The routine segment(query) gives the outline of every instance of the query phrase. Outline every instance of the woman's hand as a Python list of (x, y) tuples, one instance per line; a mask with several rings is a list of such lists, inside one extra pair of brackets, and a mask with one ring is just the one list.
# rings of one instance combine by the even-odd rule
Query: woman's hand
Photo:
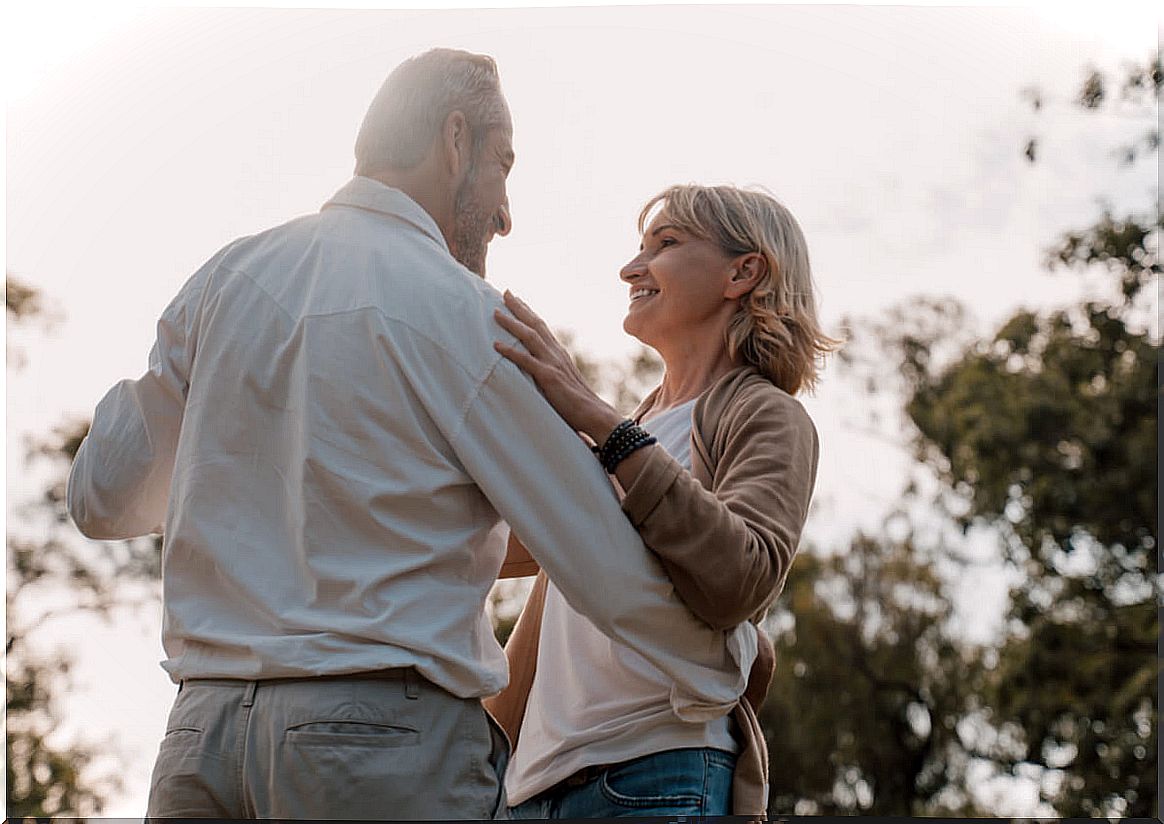
[(504, 294), (504, 301), (512, 316), (498, 310), (494, 313), (497, 322), (519, 340), (527, 351), (498, 342), (493, 343), (496, 350), (531, 376), (552, 406), (571, 428), (586, 434), (598, 444), (602, 444), (622, 418), (613, 408), (594, 393), (582, 378), (570, 354), (553, 335), (546, 323), (523, 302), (507, 290)]

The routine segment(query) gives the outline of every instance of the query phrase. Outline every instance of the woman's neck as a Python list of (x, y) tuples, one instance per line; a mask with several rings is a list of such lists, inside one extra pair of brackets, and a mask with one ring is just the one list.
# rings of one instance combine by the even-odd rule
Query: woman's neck
[(651, 408), (657, 412), (678, 406), (699, 396), (719, 379), (740, 365), (739, 360), (730, 358), (725, 345), (705, 350), (692, 349), (685, 352), (661, 352), (665, 366), (664, 376), (658, 393)]

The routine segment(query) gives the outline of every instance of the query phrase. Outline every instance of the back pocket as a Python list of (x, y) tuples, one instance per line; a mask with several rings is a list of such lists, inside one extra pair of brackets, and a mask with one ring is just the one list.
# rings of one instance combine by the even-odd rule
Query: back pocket
[(285, 739), (288, 744), (307, 747), (316, 746), (341, 747), (371, 747), (375, 748), (415, 746), (421, 742), (420, 731), (407, 726), (351, 720), (319, 720), (299, 723), (285, 730)]

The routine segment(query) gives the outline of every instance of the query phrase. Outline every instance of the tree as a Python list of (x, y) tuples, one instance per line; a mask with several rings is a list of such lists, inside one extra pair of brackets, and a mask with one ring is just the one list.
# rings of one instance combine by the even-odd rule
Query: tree
[[(769, 622), (776, 628), (777, 666), (773, 685), (759, 715), (772, 756), (769, 811), (772, 816), (789, 814), (936, 815), (984, 815), (964, 786), (968, 757), (956, 732), (980, 687), (983, 670), (978, 650), (950, 632), (951, 607), (945, 582), (912, 534), (900, 539), (858, 534), (841, 554), (802, 549)], [(890, 520), (905, 519), (898, 512)]]
[[(1008, 633), (983, 692), (995, 742), (978, 752), (1010, 773), (1034, 767), (1040, 774), (1040, 795), (1062, 816), (1148, 816), (1157, 814), (1158, 573), (1156, 479), (1159, 342), (1150, 331), (1160, 271), (1159, 242), (1164, 222), (1156, 207), (1117, 216), (1107, 211), (1091, 226), (1065, 233), (1046, 254), (1049, 268), (1105, 271), (1112, 284), (1111, 295), (1053, 311), (1018, 311), (989, 338), (958, 346), (952, 358), (936, 356), (948, 343), (948, 327), (899, 332), (883, 324), (877, 331), (883, 356), (900, 363), (917, 457), (943, 484), (937, 501), (962, 528), (988, 528), (998, 535), (1003, 558), (1023, 576), (1011, 592)], [(1156, 109), (1161, 83), (1160, 55), (1126, 71), (1119, 103)], [(1080, 90), (1077, 105), (1096, 113), (1112, 100), (1108, 76), (1092, 70)], [(1137, 162), (1158, 152), (1159, 132), (1153, 129), (1119, 154), (1123, 162)], [(1037, 140), (1024, 149), (1033, 162)]]
[[(14, 818), (99, 814), (108, 793), (117, 787), (116, 779), (97, 779), (87, 771), (98, 753), (90, 744), (60, 741), (60, 691), (67, 686), (71, 660), (67, 654), (54, 654), (41, 648), (45, 626), (69, 614), (86, 613), (109, 617), (134, 596), (152, 601), (150, 589), (134, 591), (133, 583), (151, 582), (158, 577), (159, 544), (153, 539), (96, 545), (83, 540), (69, 524), (64, 497), (66, 471), (89, 426), (85, 421), (73, 421), (59, 425), (48, 438), (30, 443), (26, 454), (26, 477), (44, 478), (43, 494), (15, 510), (19, 518), (9, 522), (6, 559), (6, 746), (7, 816)], [(6, 278), (6, 309), (9, 323), (24, 323), (44, 315), (44, 303), (39, 291), (9, 274)], [(17, 357), (16, 369), (24, 363)]]

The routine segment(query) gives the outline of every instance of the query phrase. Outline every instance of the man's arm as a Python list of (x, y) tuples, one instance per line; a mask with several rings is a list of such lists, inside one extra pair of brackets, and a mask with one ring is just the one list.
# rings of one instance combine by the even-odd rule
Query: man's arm
[(648, 551), (622, 511), (604, 471), (587, 448), (545, 401), (530, 379), (501, 358), (488, 378), (482, 383), (451, 441), (464, 466), (575, 610), (586, 616), (603, 632), (641, 654), (676, 682), (672, 706), (693, 719), (701, 708), (719, 712), (739, 699), (755, 650), (755, 629), (745, 625), (726, 633), (709, 628), (682, 604), (657, 559)]
[(124, 380), (115, 385), (98, 404), (89, 432), (79, 448), (68, 480), (67, 508), (82, 533), (91, 538), (108, 540), (129, 538), (161, 531), (167, 509), (175, 452), (184, 410), (189, 371), (193, 355), (192, 322), (205, 275), (205, 269), (187, 283), (158, 321), (156, 341), (149, 355), (149, 370), (137, 380)]

